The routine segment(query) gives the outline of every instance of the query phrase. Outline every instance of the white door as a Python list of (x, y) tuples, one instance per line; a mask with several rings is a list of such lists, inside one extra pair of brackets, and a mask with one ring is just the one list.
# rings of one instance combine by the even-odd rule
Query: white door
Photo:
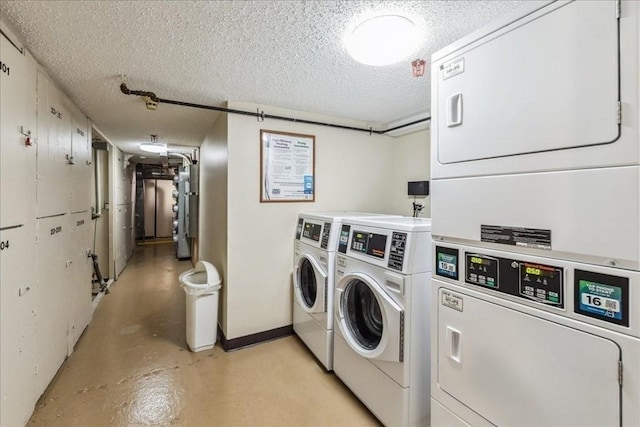
[(326, 271), (322, 268), (314, 257), (309, 255), (302, 255), (299, 259), (295, 268), (294, 279), (296, 300), (303, 310), (309, 313), (325, 313), (327, 310), (327, 293), (328, 279)]
[(51, 83), (43, 72), (38, 72), (38, 132), (37, 155), (37, 216), (40, 218), (69, 212), (71, 192), (70, 188), (71, 166), (68, 159), (72, 155), (71, 146), (71, 118), (68, 106), (70, 102), (66, 96)]
[(72, 253), (70, 258), (71, 262), (69, 270), (68, 292), (69, 300), (67, 312), (68, 342), (67, 354), (71, 354), (78, 339), (90, 321), (92, 297), (91, 293), (92, 285), (92, 260), (87, 255), (87, 251), (91, 249), (91, 241), (93, 225), (90, 212), (71, 214), (69, 227)]
[(617, 118), (619, 95), (619, 40), (615, 1), (577, 1), (566, 4), (554, 4), (548, 8), (554, 10), (525, 17), (507, 30), (499, 30), (472, 44), (461, 48), (443, 60), (434, 72), (434, 108), (436, 120), (437, 161), (444, 164), (611, 143), (619, 137), (619, 126)]
[(3, 328), (0, 337), (0, 425), (12, 426), (25, 425), (28, 421), (41, 390), (35, 391), (36, 335), (34, 317), (36, 295), (34, 262), (35, 242), (35, 231), (33, 226), (15, 228), (0, 230), (0, 324)]
[(404, 334), (404, 310), (388, 296), (383, 287), (370, 277), (364, 274), (354, 273), (344, 276), (336, 286), (337, 322), (344, 339), (354, 351), (363, 357), (383, 361), (402, 362), (404, 358), (403, 350)]
[(36, 247), (37, 283), (35, 291), (37, 296), (36, 318), (37, 344), (38, 394), (43, 392), (67, 356), (68, 341), (67, 316), (69, 299), (68, 292), (69, 271), (71, 257), (70, 244), (70, 232), (67, 214), (48, 218), (38, 219), (37, 224), (38, 239)]
[(144, 222), (145, 238), (156, 238), (155, 225), (156, 199), (156, 180), (150, 179), (146, 179), (143, 181), (144, 197)]
[[(37, 111), (36, 98), (37, 64), (29, 54), (23, 55), (4, 37), (0, 37), (0, 48), (2, 63), (0, 74), (0, 183), (0, 228), (22, 224), (35, 218), (36, 194), (35, 190), (37, 121), (36, 116)], [(31, 131), (30, 146), (27, 144), (27, 138), (22, 132), (27, 133)]]
[(71, 140), (73, 160), (71, 167), (71, 212), (81, 212), (88, 211), (91, 206), (91, 176), (92, 168), (90, 144), (91, 144), (90, 130), (88, 124), (88, 120), (81, 111), (74, 107), (72, 109)]
[[(443, 290), (439, 289), (437, 315), (437, 382), (441, 389), (496, 426), (564, 426), (620, 426), (620, 386), (618, 380), (618, 368), (621, 355), (619, 347), (612, 341), (450, 290), (447, 301), (443, 299)], [(458, 303), (455, 309), (446, 304), (452, 294)], [(445, 284), (433, 279), (434, 286)]]

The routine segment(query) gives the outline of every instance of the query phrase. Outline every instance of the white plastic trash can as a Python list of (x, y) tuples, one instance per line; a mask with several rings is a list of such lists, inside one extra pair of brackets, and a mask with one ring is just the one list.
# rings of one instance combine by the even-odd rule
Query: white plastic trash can
[(195, 267), (181, 274), (179, 279), (186, 294), (186, 341), (191, 351), (196, 352), (213, 348), (216, 342), (217, 335), (218, 302), (221, 285), (220, 276), (216, 268), (210, 263), (203, 261), (198, 261)]

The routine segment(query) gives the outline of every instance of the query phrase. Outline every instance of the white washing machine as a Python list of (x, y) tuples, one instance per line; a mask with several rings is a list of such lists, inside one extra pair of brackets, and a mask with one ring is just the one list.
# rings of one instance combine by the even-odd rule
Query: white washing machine
[(295, 332), (325, 368), (330, 372), (333, 368), (333, 322), (334, 260), (340, 229), (341, 222), (344, 218), (386, 216), (381, 214), (354, 212), (327, 212), (323, 213), (303, 213), (299, 215), (294, 245), (293, 278), (294, 282), (293, 297), (293, 327)]
[(430, 295), (431, 219), (403, 218), (381, 219), (348, 219), (343, 221), (336, 259), (334, 350), (334, 372), (385, 426), (429, 425)]

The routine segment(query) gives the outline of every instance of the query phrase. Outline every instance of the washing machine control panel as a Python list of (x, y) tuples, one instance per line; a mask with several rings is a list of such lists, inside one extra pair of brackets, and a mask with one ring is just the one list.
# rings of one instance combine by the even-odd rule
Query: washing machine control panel
[(320, 236), (322, 225), (320, 224), (309, 222), (305, 222), (303, 228), (302, 237), (318, 242), (320, 240)]
[[(564, 271), (562, 267), (487, 255), (475, 252), (465, 252), (464, 257), (465, 262), (464, 281), (469, 284), (491, 289), (517, 297), (560, 308), (565, 307)], [(453, 256), (449, 248), (436, 247), (436, 262), (438, 266), (442, 263), (442, 267), (438, 267), (435, 272), (437, 275), (451, 279), (457, 278), (457, 256)], [(455, 258), (455, 269), (451, 270), (454, 264), (449, 260), (453, 257)], [(443, 259), (449, 261), (444, 263)]]
[(302, 232), (304, 221), (304, 219), (303, 218), (299, 218), (296, 230), (296, 235), (295, 239), (299, 241), (302, 234)]
[(331, 225), (333, 225), (329, 222), (325, 222), (322, 230), (321, 243), (321, 248), (323, 249), (327, 249), (331, 230)]
[(388, 262), (388, 267), (395, 270), (402, 271), (405, 252), (407, 240), (407, 234), (399, 232), (393, 232), (392, 237)]
[(564, 291), (564, 268), (548, 265), (505, 258), (489, 256), (483, 254), (465, 252), (465, 283), (489, 288), (503, 293), (530, 300), (547, 305), (564, 308), (565, 304)]
[(352, 234), (350, 250), (358, 252), (378, 258), (384, 258), (386, 253), (386, 247), (387, 235), (365, 232), (363, 231), (353, 230)]

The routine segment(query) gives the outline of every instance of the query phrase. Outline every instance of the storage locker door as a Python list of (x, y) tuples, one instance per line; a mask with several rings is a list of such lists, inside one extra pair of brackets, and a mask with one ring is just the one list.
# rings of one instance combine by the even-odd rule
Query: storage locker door
[[(37, 63), (27, 52), (24, 56), (4, 37), (0, 37), (0, 58), (2, 65), (0, 73), (0, 227), (24, 224), (26, 220), (35, 218), (36, 193), (35, 188), (36, 164), (36, 150), (35, 141), (37, 133), (36, 111)], [(21, 133), (32, 132), (31, 142), (35, 145), (27, 146), (27, 137)]]
[(613, 426), (620, 424), (620, 386), (618, 380), (618, 363), (621, 357), (619, 347), (612, 341), (453, 291), (448, 291), (460, 302), (455, 309), (448, 307), (441, 288), (439, 292), (437, 323), (437, 382), (442, 390), (461, 402), (490, 422), (499, 426), (549, 426), (561, 424), (575, 426)]
[(619, 96), (618, 24), (615, 1), (577, 1), (566, 4), (553, 4), (543, 11), (536, 13), (454, 52), (441, 62), (435, 80), (434, 96), (437, 121), (437, 160), (444, 164), (609, 143), (619, 138), (619, 128), (617, 116)]
[(43, 72), (38, 72), (38, 125), (39, 131), (37, 155), (37, 214), (40, 218), (69, 212), (70, 204), (70, 167), (68, 158), (71, 154), (71, 119), (68, 107), (69, 102), (64, 94), (57, 89), (47, 78)]
[(91, 247), (91, 231), (93, 226), (89, 212), (71, 214), (71, 222), (70, 226), (71, 234), (71, 248), (73, 252), (71, 258), (72, 262), (69, 269), (68, 293), (69, 297), (68, 320), (67, 326), (68, 332), (68, 340), (67, 355), (71, 354), (77, 341), (88, 324), (91, 316), (92, 260), (87, 254)]
[(2, 329), (0, 335), (0, 404), (0, 425), (4, 426), (25, 425), (31, 415), (36, 401), (40, 394), (35, 389), (35, 326), (33, 320), (33, 312), (35, 308), (35, 271), (32, 264), (35, 247), (35, 233), (33, 225), (23, 227), (0, 231), (0, 325)]
[(72, 139), (73, 164), (71, 167), (71, 212), (83, 212), (89, 210), (91, 205), (91, 161), (90, 138), (88, 124), (88, 119), (75, 107), (72, 117)]
[(43, 392), (63, 362), (67, 354), (67, 314), (69, 297), (67, 293), (69, 277), (67, 269), (70, 265), (69, 236), (68, 214), (54, 217), (39, 219), (37, 227), (38, 237), (36, 248), (37, 272), (37, 339), (38, 379), (39, 393)]

